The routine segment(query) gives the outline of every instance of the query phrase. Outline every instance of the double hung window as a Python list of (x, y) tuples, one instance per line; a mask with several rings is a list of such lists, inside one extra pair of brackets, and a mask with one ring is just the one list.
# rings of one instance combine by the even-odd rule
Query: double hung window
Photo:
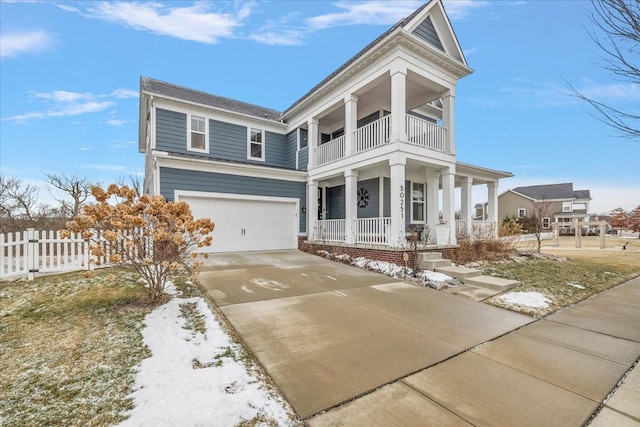
[(190, 132), (189, 145), (188, 149), (192, 151), (197, 151), (206, 152), (207, 145), (206, 142), (206, 122), (204, 117), (196, 116), (191, 114), (190, 127)]

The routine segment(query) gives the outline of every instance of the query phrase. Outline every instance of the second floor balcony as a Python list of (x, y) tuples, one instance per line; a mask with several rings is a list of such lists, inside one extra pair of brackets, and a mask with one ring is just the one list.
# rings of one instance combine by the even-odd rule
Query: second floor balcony
[[(344, 158), (380, 147), (390, 142), (392, 123), (392, 115), (387, 115), (353, 131), (352, 140), (352, 149), (348, 150), (344, 134), (314, 148), (314, 161), (311, 167), (320, 167), (340, 160)], [(404, 117), (405, 122), (406, 138), (403, 142), (439, 152), (453, 154), (446, 135), (447, 129), (432, 122), (406, 113)]]

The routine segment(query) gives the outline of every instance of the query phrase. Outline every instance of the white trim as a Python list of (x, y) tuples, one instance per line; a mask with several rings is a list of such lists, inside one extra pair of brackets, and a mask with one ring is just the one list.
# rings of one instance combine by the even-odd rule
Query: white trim
[(245, 176), (287, 181), (302, 182), (306, 182), (307, 175), (307, 171), (298, 171), (273, 168), (267, 166), (239, 164), (229, 162), (217, 161), (213, 161), (208, 159), (186, 158), (180, 158), (174, 157), (162, 152), (154, 152), (154, 158), (156, 161), (157, 168), (164, 167), (187, 170), (217, 173), (230, 175)]
[[(265, 161), (266, 153), (266, 139), (265, 130), (260, 128), (249, 126), (247, 129), (247, 160), (260, 161)], [(251, 155), (251, 144), (260, 144), (261, 148), (261, 157), (255, 157)], [(252, 141), (251, 137), (254, 130), (259, 132), (261, 136), (261, 142)]]
[(180, 197), (212, 198), (240, 200), (274, 202), (285, 203), (294, 203), (299, 206), (300, 200), (295, 198), (272, 196), (247, 195), (231, 193), (208, 192), (188, 190), (174, 190), (174, 196), (175, 200), (179, 200)]
[[(517, 211), (517, 218), (525, 218), (526, 216), (526, 208), (518, 208)], [(520, 213), (522, 210), (522, 215), (520, 215)]]
[[(224, 121), (229, 123), (240, 124), (246, 126), (246, 123), (259, 122), (263, 125), (261, 127), (272, 126), (275, 132), (280, 132), (285, 131), (288, 125), (285, 123), (255, 116), (236, 112), (203, 104), (192, 102), (182, 99), (176, 98), (150, 91), (145, 90), (141, 93), (154, 96), (156, 99), (156, 108), (170, 109), (177, 104), (184, 106), (182, 108), (178, 106), (180, 112), (198, 111), (204, 114), (208, 114), (218, 120)], [(218, 115), (226, 119), (215, 118)], [(206, 113), (201, 112), (206, 111)]]

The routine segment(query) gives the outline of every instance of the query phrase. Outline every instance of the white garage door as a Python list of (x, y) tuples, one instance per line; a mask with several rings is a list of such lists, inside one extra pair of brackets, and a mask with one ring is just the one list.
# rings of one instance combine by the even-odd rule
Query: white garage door
[(189, 195), (178, 196), (178, 200), (188, 202), (195, 218), (209, 218), (216, 224), (212, 236), (214, 241), (210, 247), (202, 248), (202, 252), (227, 252), (263, 250), (296, 249), (297, 245), (298, 222), (297, 213), (297, 199), (267, 198), (247, 198), (205, 197)]

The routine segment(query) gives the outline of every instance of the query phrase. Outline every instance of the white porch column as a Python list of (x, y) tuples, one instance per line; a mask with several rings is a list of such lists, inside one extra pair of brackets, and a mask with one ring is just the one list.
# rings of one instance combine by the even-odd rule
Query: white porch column
[(357, 171), (351, 170), (347, 170), (344, 172), (345, 180), (345, 243), (350, 244), (354, 244), (356, 240), (355, 220), (357, 217), (357, 178), (358, 174)]
[(461, 183), (461, 219), (465, 221), (465, 230), (468, 235), (471, 236), (473, 231), (472, 226), (473, 215), (472, 196), (472, 187), (473, 179), (470, 177), (463, 177)]
[(404, 140), (407, 141), (405, 115), (406, 117), (406, 67), (394, 66), (391, 70), (391, 130), (390, 141)]
[(349, 156), (355, 153), (355, 142), (354, 133), (357, 127), (357, 106), (358, 96), (351, 94), (344, 98), (345, 108), (345, 125), (344, 129), (345, 139), (345, 156)]
[(309, 240), (316, 240), (315, 231), (315, 224), (318, 219), (318, 181), (311, 180), (307, 182), (307, 234)]
[(488, 216), (487, 220), (494, 224), (493, 228), (496, 239), (498, 235), (498, 182), (487, 182), (488, 194)]
[(454, 104), (455, 98), (455, 89), (451, 89), (445, 93), (442, 98), (442, 119), (443, 125), (446, 129), (446, 144), (448, 148), (448, 152), (452, 154), (456, 154), (455, 145), (455, 108)]
[(435, 234), (435, 225), (439, 223), (439, 210), (440, 212), (439, 201), (440, 175), (438, 171), (428, 171), (426, 175), (426, 192), (427, 214), (427, 223), (431, 231), (431, 238), (432, 242), (435, 242), (436, 235)]
[(400, 156), (396, 156), (389, 160), (390, 170), (390, 203), (391, 225), (389, 245), (393, 247), (402, 247), (405, 242), (405, 217), (408, 211), (406, 204), (405, 196), (410, 189), (406, 188), (405, 177), (406, 158)]
[(307, 170), (312, 170), (315, 166), (315, 150), (318, 145), (318, 128), (319, 120), (316, 118), (310, 118), (307, 123), (308, 129), (308, 165)]
[(455, 208), (455, 171), (453, 167), (442, 169), (441, 175), (443, 196), (443, 219), (449, 226), (449, 244), (456, 244)]

